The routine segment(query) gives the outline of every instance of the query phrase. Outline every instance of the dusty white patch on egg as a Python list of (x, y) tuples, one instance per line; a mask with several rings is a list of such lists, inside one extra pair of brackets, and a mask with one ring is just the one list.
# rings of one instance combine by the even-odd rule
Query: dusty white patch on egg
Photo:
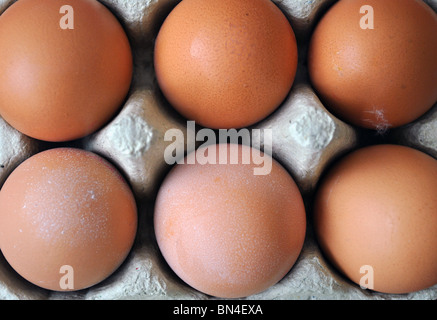
[[(99, 214), (92, 214), (95, 212), (105, 212), (106, 208), (106, 204), (93, 201), (100, 195), (106, 192), (109, 186), (104, 186), (96, 181), (90, 181), (85, 172), (80, 166), (75, 166), (73, 174), (70, 170), (67, 174), (64, 170), (49, 170), (46, 174), (49, 179), (35, 182), (31, 184), (32, 190), (38, 190), (38, 193), (32, 192), (26, 192), (24, 196), (23, 206), (25, 214), (31, 215), (31, 222), (34, 226), (38, 226), (37, 231), (40, 238), (50, 242), (54, 241), (58, 238), (65, 235), (64, 239), (68, 239), (70, 247), (75, 247), (83, 244), (83, 239), (93, 240), (97, 237), (104, 237), (106, 233), (99, 233), (95, 230), (105, 230), (105, 226), (107, 222), (107, 216)], [(61, 189), (64, 197), (59, 197), (58, 201), (44, 201), (53, 195), (58, 193)], [(77, 190), (81, 190), (85, 184), (92, 189), (83, 190), (83, 197), (76, 197), (71, 195), (77, 194)], [(77, 232), (72, 236), (71, 232)], [(44, 171), (44, 167), (40, 168)], [(76, 227), (80, 224), (80, 228)]]

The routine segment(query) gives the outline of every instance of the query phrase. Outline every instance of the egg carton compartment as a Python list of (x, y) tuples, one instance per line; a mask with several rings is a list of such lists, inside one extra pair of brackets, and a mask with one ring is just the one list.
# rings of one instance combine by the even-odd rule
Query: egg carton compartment
[[(15, 130), (0, 118), (0, 186), (13, 169), (30, 156), (48, 148), (63, 146), (73, 146), (94, 152), (106, 158), (119, 169), (131, 186), (138, 203), (138, 231), (135, 243), (128, 257), (116, 272), (102, 282), (88, 289), (75, 292), (54, 292), (42, 289), (21, 278), (0, 255), (0, 299), (7, 299), (216, 299), (193, 289), (180, 280), (168, 266), (161, 255), (155, 239), (153, 227), (153, 209), (155, 196), (164, 177), (171, 167), (164, 161), (163, 152), (170, 142), (164, 140), (165, 131), (175, 128), (186, 132), (184, 142), (180, 145), (189, 153), (200, 144), (194, 140), (198, 127), (193, 130), (187, 127), (187, 120), (180, 116), (163, 97), (157, 84), (153, 67), (153, 47), (155, 38), (164, 19), (180, 0), (101, 0), (121, 22), (131, 42), (134, 60), (133, 82), (125, 103), (115, 117), (105, 126), (98, 131), (82, 139), (66, 143), (45, 143), (28, 137)], [(415, 122), (385, 133), (379, 133), (353, 127), (334, 116), (324, 106), (313, 89), (308, 77), (306, 65), (307, 50), (312, 31), (320, 17), (337, 0), (275, 0), (274, 2), (288, 18), (296, 35), (299, 53), (298, 69), (294, 85), (284, 103), (267, 118), (249, 128), (253, 132), (257, 129), (271, 129), (274, 137), (272, 145), (266, 145), (261, 137), (254, 136), (252, 143), (271, 151), (272, 156), (288, 170), (300, 188), (307, 207), (308, 226), (304, 246), (298, 260), (286, 276), (275, 285), (263, 292), (244, 298), (265, 300), (276, 299), (437, 299), (437, 286), (418, 292), (399, 295), (385, 294), (362, 289), (339, 274), (325, 259), (315, 239), (311, 222), (311, 203), (313, 193), (321, 176), (328, 166), (340, 156), (364, 145), (386, 141), (413, 146), (437, 158), (437, 105)], [(0, 0), (0, 14), (15, 1)], [(437, 11), (437, 0), (426, 0), (433, 9)]]

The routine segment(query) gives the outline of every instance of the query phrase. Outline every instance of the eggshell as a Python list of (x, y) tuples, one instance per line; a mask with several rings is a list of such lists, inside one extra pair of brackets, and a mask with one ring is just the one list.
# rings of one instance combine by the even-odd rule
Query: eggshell
[[(357, 126), (383, 131), (387, 129), (404, 125), (415, 120), (429, 110), (437, 100), (437, 14), (421, 0), (345, 0), (336, 2), (321, 19), (313, 33), (309, 50), (308, 66), (312, 84), (328, 109), (341, 118)], [(373, 20), (373, 29), (366, 28)]]
[[(60, 9), (67, 4), (62, 0), (43, 1), (39, 0), (20, 0), (11, 5), (0, 17), (0, 86), (0, 115), (12, 126), (23, 133), (36, 139), (59, 142), (81, 138), (95, 131), (109, 121), (121, 106), (129, 89), (132, 76), (132, 56), (129, 41), (121, 25), (113, 14), (98, 1), (74, 0), (67, 2), (70, 7), (67, 12)], [(72, 29), (63, 29), (66, 21), (71, 23)]]
[(157, 80), (164, 94), (173, 107), (189, 120), (194, 120), (202, 126), (213, 128), (240, 128), (256, 123), (272, 113), (286, 97), (293, 83), (297, 66), (297, 47), (295, 35), (287, 19), (271, 0), (213, 0), (209, 1), (197, 0), (184, 0), (173, 9), (162, 25), (155, 43), (154, 62)]
[[(252, 153), (252, 147), (222, 144), (213, 147), (216, 153), (217, 164), (209, 163), (204, 164), (194, 159), (205, 152), (206, 148), (202, 147), (188, 156), (185, 163), (177, 165), (169, 174), (161, 186), (156, 202), (154, 220), (156, 238), (160, 249), (165, 259), (178, 276), (188, 284), (200, 291), (213, 296), (231, 298), (248, 296), (265, 290), (283, 278), (296, 262), (302, 248), (305, 236), (306, 222), (305, 210), (302, 198), (293, 178), (273, 159), (271, 173), (264, 175), (254, 175), (254, 169), (261, 158), (254, 156), (250, 162), (243, 161)], [(225, 152), (239, 157), (235, 165), (229, 161), (224, 164), (219, 163), (219, 156)]]
[[(0, 192), (0, 247), (5, 258), (18, 274), (39, 287), (57, 291), (73, 291), (87, 288), (104, 280), (117, 269), (127, 256), (133, 244), (137, 226), (136, 202), (127, 184), (114, 167), (101, 157), (83, 150), (67, 148), (57, 148), (38, 153), (25, 161), (8, 177)], [(66, 287), (66, 278), (70, 286)]]
[(330, 170), (322, 183), (315, 199), (314, 220), (317, 236), (322, 249), (326, 256), (340, 272), (357, 284), (379, 292), (399, 294), (422, 290), (437, 284), (437, 199), (435, 195), (437, 188), (437, 160), (417, 150), (408, 147), (395, 145), (376, 145), (360, 149), (345, 157)]

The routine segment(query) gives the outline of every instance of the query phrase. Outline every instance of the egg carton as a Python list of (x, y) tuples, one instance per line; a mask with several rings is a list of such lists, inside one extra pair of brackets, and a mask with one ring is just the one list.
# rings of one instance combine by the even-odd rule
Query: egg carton
[[(105, 126), (98, 131), (82, 139), (63, 143), (48, 143), (30, 138), (15, 130), (0, 118), (0, 187), (11, 172), (23, 161), (34, 154), (50, 148), (63, 146), (80, 148), (97, 153), (114, 164), (130, 184), (138, 202), (139, 225), (135, 243), (128, 257), (115, 273), (102, 282), (90, 288), (75, 292), (53, 292), (38, 287), (21, 278), (0, 254), (0, 299), (78, 299), (82, 300), (123, 299), (218, 299), (195, 290), (179, 279), (166, 263), (159, 251), (153, 231), (153, 210), (154, 200), (162, 180), (172, 167), (164, 161), (164, 150), (171, 143), (164, 140), (165, 132), (170, 129), (179, 129), (186, 133), (184, 141), (178, 143), (188, 152), (192, 151), (200, 144), (194, 140), (197, 127), (193, 129), (187, 126), (187, 121), (174, 111), (162, 95), (156, 81), (153, 65), (153, 48), (155, 38), (166, 16), (178, 4), (180, 0), (101, 0), (121, 22), (131, 42), (134, 60), (134, 72), (132, 85), (126, 100), (115, 117)], [(315, 239), (312, 227), (311, 214), (312, 197), (320, 177), (330, 164), (345, 153), (369, 144), (384, 142), (407, 145), (424, 151), (437, 159), (437, 105), (419, 119), (405, 126), (382, 133), (354, 127), (337, 118), (326, 109), (315, 93), (308, 78), (306, 63), (307, 50), (312, 31), (319, 19), (337, 0), (274, 0), (275, 4), (283, 11), (294, 29), (298, 43), (299, 57), (297, 74), (293, 87), (285, 101), (272, 115), (247, 129), (272, 129), (273, 143), (267, 146), (261, 137), (254, 136), (252, 143), (266, 150), (288, 170), (300, 188), (307, 207), (308, 224), (306, 238), (301, 254), (293, 267), (283, 279), (265, 291), (242, 299), (253, 300), (291, 299), (437, 299), (437, 286), (409, 294), (385, 294), (363, 289), (342, 276), (325, 259)], [(0, 0), (0, 14), (15, 1), (11, 0)], [(437, 0), (423, 0), (437, 12)]]

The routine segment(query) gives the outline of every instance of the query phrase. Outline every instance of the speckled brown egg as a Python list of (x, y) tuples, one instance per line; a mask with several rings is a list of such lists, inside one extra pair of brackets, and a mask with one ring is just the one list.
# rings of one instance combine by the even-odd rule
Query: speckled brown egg
[[(252, 154), (252, 147), (222, 144), (207, 148), (203, 147), (189, 154), (184, 164), (177, 165), (168, 175), (160, 188), (156, 203), (154, 219), (156, 238), (160, 249), (167, 263), (184, 282), (196, 289), (211, 296), (231, 298), (248, 296), (265, 290), (279, 281), (288, 273), (298, 258), (304, 242), (306, 227), (306, 218), (304, 204), (298, 188), (293, 179), (281, 165), (266, 154), (265, 163), (271, 162), (271, 167), (267, 164), (264, 174), (254, 175), (254, 168), (259, 168), (263, 158)], [(198, 156), (207, 153), (217, 162), (199, 160)], [(220, 162), (220, 156), (226, 154), (228, 161)], [(238, 160), (231, 163), (230, 154)]]
[(297, 48), (295, 36), (290, 23), (278, 7), (271, 0), (184, 0), (175, 7), (164, 21), (156, 40), (154, 62), (158, 83), (163, 93), (172, 106), (185, 117), (203, 126), (213, 128), (236, 128), (248, 126), (265, 118), (279, 106), (287, 95), (294, 81), (297, 65)]
[(347, 122), (363, 127), (382, 131), (412, 122), (429, 110), (437, 100), (437, 15), (423, 0), (343, 0), (335, 3), (320, 20), (312, 36), (308, 59), (310, 77), (314, 87), (329, 110)]
[(21, 0), (12, 4), (0, 17), (0, 114), (12, 127), (33, 138), (57, 142), (78, 139), (92, 133), (100, 128), (110, 120), (121, 106), (129, 90), (132, 76), (132, 56), (129, 41), (121, 25), (113, 14), (97, 0), (73, 0), (69, 1), (57, 0)]
[(336, 163), (323, 180), (317, 193), (314, 216), (317, 238), (326, 256), (343, 275), (365, 288), (381, 292), (399, 294), (422, 290), (437, 284), (437, 160), (422, 152), (408, 147), (395, 145), (376, 145), (357, 150)]
[(58, 148), (36, 154), (17, 167), (8, 178), (0, 191), (0, 249), (8, 262), (23, 278), (40, 287), (56, 291), (75, 291), (93, 286), (110, 276), (126, 258), (133, 244), (136, 232), (137, 222), (136, 202), (130, 188), (115, 168), (104, 159), (92, 153), (78, 149)]

